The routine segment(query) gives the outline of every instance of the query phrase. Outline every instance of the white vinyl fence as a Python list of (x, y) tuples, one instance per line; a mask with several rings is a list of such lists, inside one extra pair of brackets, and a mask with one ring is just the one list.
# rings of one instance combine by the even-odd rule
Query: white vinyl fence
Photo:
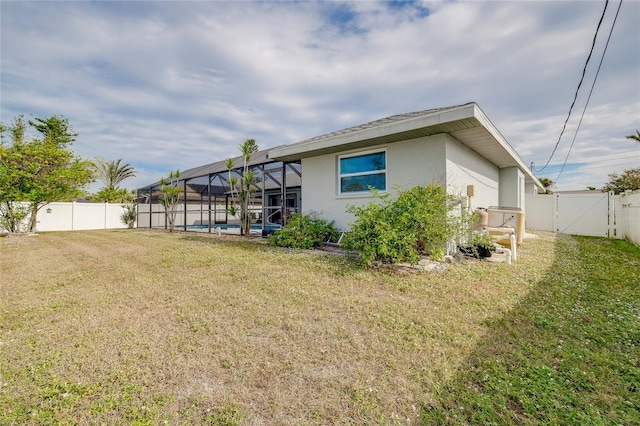
[(56, 231), (83, 230), (127, 228), (120, 218), (124, 211), (122, 204), (96, 203), (68, 202), (52, 202), (41, 208), (37, 215), (35, 232)]
[(526, 195), (526, 229), (548, 231), (577, 235), (596, 236), (630, 240), (634, 245), (640, 245), (640, 190), (617, 195), (599, 192), (576, 194)]
[(635, 245), (640, 246), (640, 190), (622, 194), (615, 200), (615, 214), (616, 230), (617, 234), (616, 238), (621, 238), (629, 240)]

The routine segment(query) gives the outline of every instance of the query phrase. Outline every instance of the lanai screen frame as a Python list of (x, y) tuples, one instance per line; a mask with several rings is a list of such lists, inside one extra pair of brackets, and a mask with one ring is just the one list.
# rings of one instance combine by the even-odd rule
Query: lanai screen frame
[[(237, 176), (242, 176), (242, 157), (236, 157), (234, 161), (234, 168), (229, 171), (224, 161), (214, 163), (188, 170), (182, 173), (177, 184), (182, 188), (180, 198), (182, 210), (176, 215), (176, 230), (191, 231), (188, 218), (191, 212), (200, 212), (200, 225), (207, 225), (206, 232), (211, 233), (219, 224), (228, 224), (236, 219), (231, 217), (228, 212), (231, 197), (228, 179), (230, 173)], [(253, 185), (256, 191), (252, 197), (254, 201), (261, 201), (261, 227), (264, 232), (268, 224), (266, 219), (269, 211), (273, 212), (277, 208), (282, 219), (281, 226), (285, 225), (290, 213), (286, 200), (290, 190), (301, 189), (301, 184), (287, 185), (287, 179), (301, 182), (302, 175), (301, 161), (282, 161), (268, 160), (267, 150), (263, 150), (254, 154), (255, 160), (249, 163), (249, 168), (255, 172), (259, 182)], [(137, 228), (161, 228), (168, 229), (167, 214), (159, 204), (160, 188), (160, 181), (137, 190)], [(272, 192), (276, 189), (280, 192), (280, 207), (269, 207), (264, 193)], [(189, 206), (200, 201), (200, 209), (190, 210)], [(148, 211), (141, 212), (140, 205), (149, 205)], [(298, 206), (297, 211), (301, 212), (301, 206)], [(139, 223), (146, 223), (142, 227)]]

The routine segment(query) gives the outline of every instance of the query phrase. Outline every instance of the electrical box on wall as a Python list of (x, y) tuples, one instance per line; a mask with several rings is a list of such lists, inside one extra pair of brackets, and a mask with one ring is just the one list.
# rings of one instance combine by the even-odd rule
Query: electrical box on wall
[(473, 197), (474, 195), (474, 185), (467, 185), (467, 196), (469, 197)]

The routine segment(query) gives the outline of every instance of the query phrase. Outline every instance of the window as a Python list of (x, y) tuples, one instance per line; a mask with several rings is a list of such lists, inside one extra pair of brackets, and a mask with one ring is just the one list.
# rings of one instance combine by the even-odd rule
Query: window
[(340, 183), (339, 192), (342, 194), (368, 191), (370, 186), (382, 191), (386, 190), (386, 151), (380, 151), (356, 155), (344, 156), (339, 157), (339, 175)]

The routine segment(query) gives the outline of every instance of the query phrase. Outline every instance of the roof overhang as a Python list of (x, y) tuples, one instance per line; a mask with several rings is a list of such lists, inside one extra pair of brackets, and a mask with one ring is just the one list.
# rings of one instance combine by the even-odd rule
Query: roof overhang
[(268, 157), (273, 160), (286, 161), (297, 161), (305, 158), (407, 140), (444, 133), (450, 135), (475, 152), (500, 168), (517, 167), (525, 174), (527, 182), (533, 183), (541, 189), (545, 188), (528, 168), (522, 159), (496, 128), (476, 103), (469, 103), (462, 105), (394, 116), (306, 140), (298, 143), (277, 147), (269, 150)]

